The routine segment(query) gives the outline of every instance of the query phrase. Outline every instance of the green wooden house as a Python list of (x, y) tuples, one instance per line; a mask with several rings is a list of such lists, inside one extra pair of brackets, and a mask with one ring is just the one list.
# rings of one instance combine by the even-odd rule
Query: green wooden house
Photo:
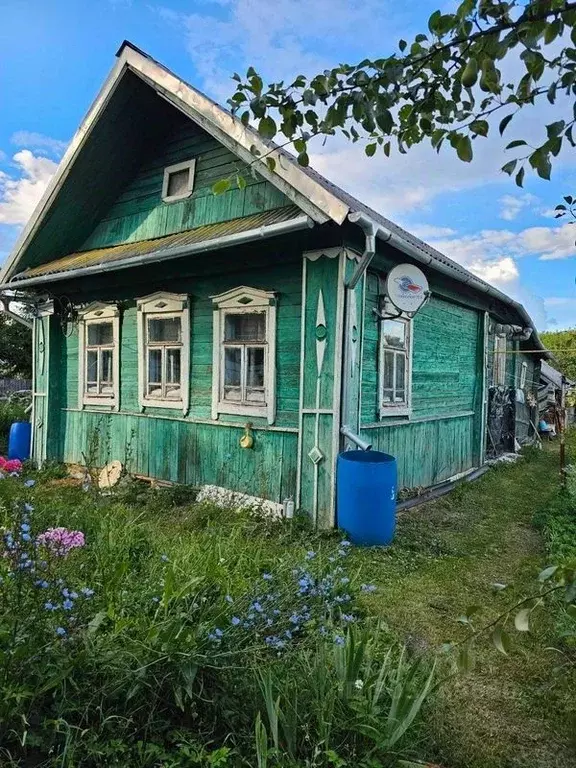
[[(341, 450), (368, 444), (398, 457), (400, 488), (428, 487), (459, 477), (481, 466), (487, 458), (531, 438), (531, 403), (544, 350), (523, 307), (314, 172), (298, 166), (288, 154), (263, 142), (253, 130), (127, 41), (111, 72), (72, 141), (50, 185), (3, 269), (1, 291), (34, 305), (34, 367), (33, 456), (40, 463), (48, 459), (72, 463), (122, 461), (133, 474), (199, 486), (204, 494), (240, 500), (257, 498), (277, 511), (290, 498), (323, 526), (335, 523), (335, 459)], [(384, 279), (392, 267), (402, 263), (420, 266), (429, 283), (430, 299), (414, 317), (388, 313)], [(212, 194), (216, 180), (240, 177), (223, 195)], [(254, 156), (254, 149), (277, 160), (273, 170)]]

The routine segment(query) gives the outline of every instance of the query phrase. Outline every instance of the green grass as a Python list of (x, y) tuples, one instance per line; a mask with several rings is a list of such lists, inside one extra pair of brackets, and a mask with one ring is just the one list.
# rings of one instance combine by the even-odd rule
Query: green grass
[[(462, 486), (440, 500), (416, 508), (400, 516), (396, 541), (389, 550), (354, 553), (357, 562), (381, 588), (371, 601), (371, 610), (385, 621), (393, 634), (419, 649), (430, 650), (443, 643), (461, 638), (466, 630), (455, 621), (472, 605), (483, 606), (475, 624), (486, 623), (520, 598), (536, 591), (535, 578), (548, 558), (542, 537), (532, 523), (535, 512), (546, 506), (559, 485), (557, 446), (553, 443), (544, 453), (531, 452), (516, 465), (498, 467), (476, 482)], [(561, 657), (551, 646), (563, 649), (557, 636), (553, 605), (538, 613), (530, 635), (514, 634), (514, 646), (508, 657), (502, 656), (487, 639), (476, 647), (474, 672), (446, 683), (428, 711), (425, 737), (428, 756), (451, 768), (563, 768), (576, 765), (575, 743), (576, 707), (573, 693), (576, 676), (566, 679), (565, 670), (557, 671)], [(507, 588), (495, 594), (491, 584), (506, 583)]]
[[(225, 634), (226, 654), (210, 647), (205, 638), (216, 623), (230, 628), (231, 612), (246, 609), (237, 602), (230, 608), (224, 597), (251, 594), (265, 572), (271, 572), (288, 602), (293, 570), (312, 548), (328, 568), (338, 548), (338, 534), (313, 532), (297, 519), (290, 525), (193, 502), (189, 488), (148, 490), (136, 482), (113, 496), (98, 497), (71, 486), (53, 466), (40, 474), (37, 486), (29, 494), (35, 505), (34, 532), (57, 524), (84, 531), (89, 545), (65, 566), (64, 575), (97, 590), (89, 609), (103, 613), (96, 629), (72, 643), (31, 658), (36, 670), (28, 680), (14, 678), (6, 690), (24, 702), (10, 732), (10, 754), (17, 754), (29, 721), (27, 763), (13, 762), (5, 765), (96, 766), (209, 766), (212, 751), (231, 749), (222, 766), (254, 765), (254, 720), (260, 708), (265, 726), (269, 726), (259, 692), (256, 672), (268, 673), (277, 681), (275, 697), (284, 691), (281, 707), (297, 699), (303, 737), (299, 763), (270, 758), (269, 766), (332, 765), (323, 758), (306, 763), (302, 756), (340, 706), (334, 729), (341, 766), (395, 766), (394, 751), (381, 750), (381, 762), (369, 763), (363, 739), (346, 726), (348, 716), (333, 692), (339, 661), (330, 654), (318, 656), (306, 637), (293, 653), (280, 658), (254, 646), (254, 636)], [(530, 451), (516, 465), (496, 467), (475, 483), (460, 485), (451, 495), (401, 514), (395, 544), (387, 549), (356, 549), (345, 560), (351, 585), (374, 581), (378, 592), (354, 598), (354, 609), (364, 627), (379, 626), (371, 653), (382, 660), (388, 648), (406, 644), (410, 658), (422, 658), (425, 676), (441, 645), (462, 639), (468, 630), (457, 621), (470, 605), (481, 606), (473, 621), (478, 628), (538, 588), (536, 576), (554, 554), (570, 550), (570, 532), (554, 512), (559, 486), (557, 443), (540, 452)], [(560, 636), (562, 609), (552, 601), (535, 612), (530, 633), (510, 632), (514, 643), (508, 656), (501, 655), (484, 635), (475, 643), (475, 667), (468, 675), (454, 674), (451, 656), (441, 656), (439, 686), (401, 746), (403, 755), (436, 762), (444, 768), (569, 768), (576, 765), (574, 737), (576, 721), (574, 652)], [(195, 691), (182, 712), (177, 704), (182, 694), (181, 665), (184, 657), (199, 665)], [(17, 482), (0, 483), (0, 525), (10, 518), (13, 499), (23, 494)], [(54, 693), (37, 697), (37, 680), (54, 680)], [(49, 745), (53, 753), (67, 756), (34, 763), (35, 750), (46, 758)], [(47, 619), (31, 621), (31, 643)], [(183, 731), (192, 744), (175, 746)], [(63, 668), (70, 669), (64, 682), (57, 678)], [(161, 596), (158, 610), (150, 601)], [(319, 629), (312, 619), (309, 632)], [(495, 592), (494, 583), (507, 585)], [(575, 433), (568, 448), (576, 447)]]

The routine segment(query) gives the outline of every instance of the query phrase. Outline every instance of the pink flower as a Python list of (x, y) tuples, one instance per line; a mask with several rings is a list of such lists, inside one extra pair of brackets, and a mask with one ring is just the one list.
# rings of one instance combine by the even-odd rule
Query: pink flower
[(0, 471), (19, 474), (22, 469), (22, 462), (18, 459), (7, 460), (4, 456), (0, 456)]
[(46, 547), (58, 556), (65, 556), (73, 549), (85, 546), (85, 538), (83, 532), (69, 530), (63, 527), (56, 528), (51, 528), (38, 536), (37, 540), (38, 544)]

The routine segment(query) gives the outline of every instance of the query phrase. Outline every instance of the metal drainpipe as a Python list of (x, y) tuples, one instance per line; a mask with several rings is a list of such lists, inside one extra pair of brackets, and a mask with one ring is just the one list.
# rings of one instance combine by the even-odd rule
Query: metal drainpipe
[(365, 440), (355, 433), (347, 426), (343, 425), (340, 430), (342, 435), (355, 444), (359, 448), (364, 451), (368, 451), (372, 449), (372, 444)]
[(346, 283), (346, 288), (354, 289), (361, 277), (367, 269), (375, 254), (376, 250), (376, 244), (377, 228), (371, 220), (364, 219), (358, 212), (349, 214), (348, 219), (353, 223), (357, 223), (362, 229), (365, 235), (365, 245), (363, 253), (351, 277)]

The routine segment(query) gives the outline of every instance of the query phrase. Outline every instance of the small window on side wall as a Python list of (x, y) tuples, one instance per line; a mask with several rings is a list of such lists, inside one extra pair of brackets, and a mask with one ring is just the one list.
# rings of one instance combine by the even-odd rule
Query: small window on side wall
[(115, 304), (93, 303), (79, 313), (79, 405), (98, 405), (118, 409), (119, 403), (119, 310)]
[(411, 400), (411, 380), (412, 348), (411, 320), (402, 318), (395, 318), (382, 320), (380, 331), (379, 387), (380, 409), (380, 417), (410, 414)]
[(525, 389), (527, 380), (528, 364), (526, 361), (523, 361), (521, 365), (520, 374), (519, 389)]
[(162, 192), (162, 198), (164, 202), (174, 202), (191, 196), (194, 186), (195, 159), (165, 167), (164, 174)]
[(188, 406), (189, 380), (189, 313), (187, 297), (180, 294), (158, 293), (151, 296), (138, 300), (139, 376), (139, 400), (141, 407), (149, 406), (179, 409), (186, 413)]
[(275, 357), (276, 335), (276, 311), (275, 294), (243, 286), (214, 297), (213, 361), (212, 418), (217, 419), (220, 413), (265, 417), (270, 425), (275, 420)]

